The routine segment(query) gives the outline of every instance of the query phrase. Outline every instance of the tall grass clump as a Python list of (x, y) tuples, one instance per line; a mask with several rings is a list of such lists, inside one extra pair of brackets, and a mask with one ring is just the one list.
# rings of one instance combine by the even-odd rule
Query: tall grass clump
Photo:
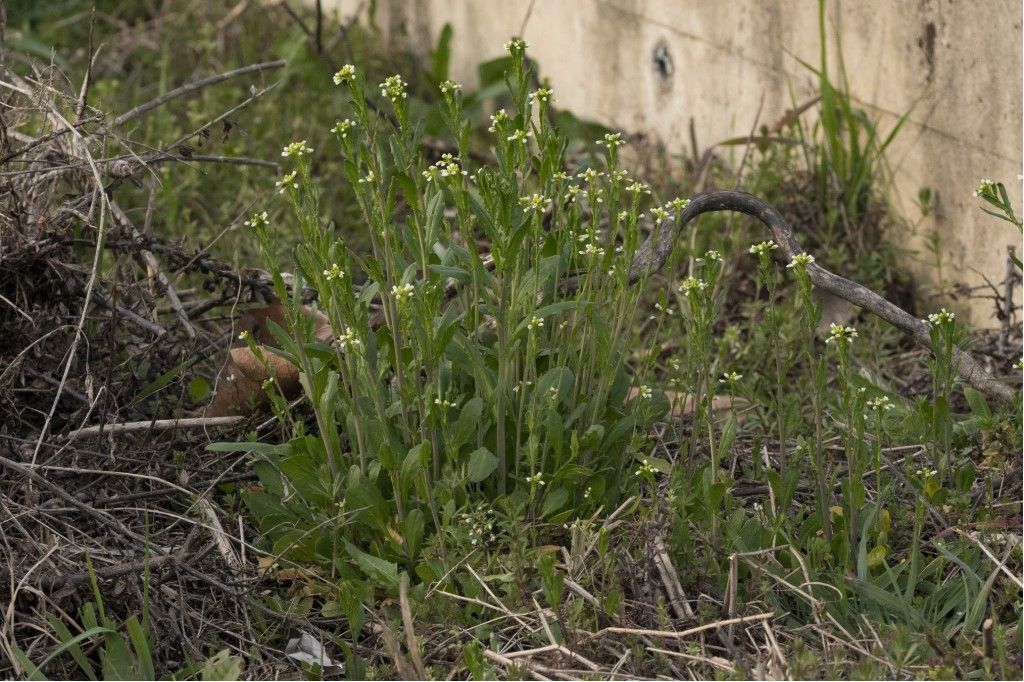
[[(514, 108), (492, 114), (493, 163), (475, 165), (469, 154), (470, 132), (459, 85), (447, 80), (439, 88), (452, 151), (429, 160), (419, 146), (422, 122), (407, 106), (406, 83), (396, 74), (371, 89), (356, 66), (346, 65), (333, 78), (349, 95), (350, 111), (332, 129), (342, 155), (345, 179), (356, 194), (370, 247), (366, 253), (350, 249), (320, 212), (321, 193), (339, 190), (312, 177), (309, 141), (290, 143), (282, 153), (290, 167), (276, 185), (292, 208), (303, 239), (294, 250), (296, 280), (290, 292), (272, 255), (287, 226), (272, 224), (261, 210), (248, 221), (274, 275), (278, 298), (288, 302), (288, 328), (274, 327), (277, 352), (298, 366), (315, 427), (278, 410), (292, 429), (292, 440), (279, 446), (236, 445), (263, 453), (257, 466), (265, 491), (248, 494), (248, 504), (276, 547), (296, 559), (325, 563), (344, 576), (372, 576), (393, 584), (400, 566), (439, 576), (447, 558), (444, 533), (466, 508), (495, 499), (514, 518), (560, 521), (613, 505), (653, 467), (641, 454), (646, 426), (666, 412), (666, 400), (630, 371), (623, 359), (634, 335), (632, 321), (640, 287), (629, 283), (629, 266), (637, 249), (649, 189), (618, 168), (619, 134), (605, 134), (596, 163), (569, 170), (565, 155), (567, 139), (550, 124), (551, 90), (533, 89), (525, 42), (512, 39), (506, 82)], [(315, 307), (329, 318), (333, 340), (318, 339), (311, 314), (296, 297), (306, 282), (320, 293)], [(686, 202), (680, 199), (649, 211), (658, 229), (670, 229)], [(375, 99), (389, 112), (381, 117), (370, 108)]]

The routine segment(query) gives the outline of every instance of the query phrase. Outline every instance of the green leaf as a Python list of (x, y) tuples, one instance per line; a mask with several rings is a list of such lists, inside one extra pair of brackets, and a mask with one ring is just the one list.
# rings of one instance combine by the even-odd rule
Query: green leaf
[(348, 554), (354, 559), (361, 570), (369, 577), (378, 581), (388, 587), (394, 589), (398, 587), (398, 568), (397, 564), (376, 556), (366, 553), (347, 540), (344, 540), (345, 547)]
[(455, 423), (453, 430), (453, 439), (456, 447), (460, 447), (468, 441), (473, 433), (479, 426), (484, 404), (483, 400), (479, 397), (474, 397), (467, 401), (462, 408), (459, 416)]
[(991, 417), (991, 411), (983, 395), (975, 389), (968, 387), (964, 387), (964, 393), (968, 403), (972, 411), (976, 416), (983, 417)]
[(418, 554), (424, 536), (425, 526), (425, 518), (423, 512), (419, 509), (414, 509), (408, 513), (404, 522), (404, 537), (408, 556), (415, 558)]
[(152, 658), (150, 644), (147, 633), (143, 631), (143, 628), (136, 617), (132, 615), (125, 622), (125, 627), (131, 640), (139, 665), (138, 673), (139, 679), (146, 680), (151, 680), (155, 679), (155, 675)]
[(569, 492), (563, 487), (558, 487), (552, 490), (548, 490), (545, 496), (541, 511), (541, 516), (546, 517), (559, 510), (565, 505), (569, 498)]
[(436, 47), (431, 55), (431, 74), (436, 82), (439, 84), (448, 79), (451, 48), (450, 47), (453, 34), (453, 30), (450, 23), (446, 23), (442, 29), (439, 35)]
[(484, 480), (494, 472), (498, 464), (498, 459), (485, 447), (481, 447), (474, 451), (469, 455), (469, 459), (467, 467), (467, 477), (471, 482), (478, 483)]
[(211, 388), (209, 381), (204, 377), (198, 376), (191, 379), (188, 386), (189, 395), (192, 401), (197, 402), (204, 400), (210, 394)]

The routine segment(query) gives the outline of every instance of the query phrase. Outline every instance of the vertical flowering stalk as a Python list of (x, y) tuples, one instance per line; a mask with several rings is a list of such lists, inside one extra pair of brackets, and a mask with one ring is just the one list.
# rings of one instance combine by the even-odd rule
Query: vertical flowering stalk
[(845, 494), (846, 508), (844, 517), (849, 549), (847, 560), (852, 563), (858, 545), (858, 513), (863, 497), (862, 477), (864, 472), (861, 465), (860, 448), (864, 436), (863, 399), (863, 391), (855, 391), (851, 383), (851, 373), (850, 352), (853, 341), (858, 335), (856, 329), (850, 326), (832, 323), (826, 344), (834, 344), (839, 360), (838, 380), (843, 408), (847, 423), (845, 443), (845, 452), (847, 467), (847, 475), (842, 484)]
[(953, 354), (954, 350), (963, 337), (963, 331), (955, 324), (955, 314), (943, 308), (938, 312), (929, 315), (924, 321), (928, 326), (933, 350), (933, 355), (929, 362), (933, 380), (933, 393), (931, 423), (933, 432), (932, 447), (933, 466), (943, 477), (949, 462), (952, 439), (952, 417), (950, 413), (950, 400), (958, 370)]
[(798, 286), (801, 315), (803, 350), (810, 369), (812, 406), (814, 425), (814, 441), (811, 450), (811, 458), (817, 481), (817, 504), (826, 541), (832, 543), (833, 533), (830, 514), (830, 497), (824, 458), (822, 448), (822, 415), (826, 376), (824, 359), (814, 353), (813, 348), (816, 330), (821, 318), (821, 305), (815, 301), (812, 292), (813, 287), (807, 268), (814, 265), (815, 258), (806, 252), (794, 256), (786, 267), (791, 270)]

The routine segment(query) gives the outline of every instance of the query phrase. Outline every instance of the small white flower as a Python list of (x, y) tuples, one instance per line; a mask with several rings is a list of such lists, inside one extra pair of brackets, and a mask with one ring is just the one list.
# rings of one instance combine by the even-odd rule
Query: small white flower
[(369, 170), (366, 175), (362, 178), (360, 178), (359, 183), (364, 184), (370, 184), (374, 183), (376, 178), (374, 170)]
[(248, 330), (244, 330), (239, 334), (238, 339), (244, 343), (248, 343), (251, 339), (251, 335)]
[(488, 129), (489, 132), (496, 133), (509, 119), (505, 109), (500, 109), (490, 116), (491, 123)]
[(592, 242), (587, 242), (584, 247), (577, 253), (582, 256), (601, 258), (604, 254), (604, 249)]
[(690, 276), (683, 280), (679, 287), (680, 293), (689, 294), (695, 293), (707, 289), (707, 282)]
[(462, 90), (462, 86), (458, 83), (449, 79), (441, 83), (439, 87), (441, 92), (444, 94), (454, 93)]
[(328, 282), (333, 281), (339, 281), (345, 277), (345, 272), (336, 262), (323, 271), (323, 275)]
[(388, 77), (379, 85), (381, 96), (389, 99), (393, 104), (397, 104), (398, 102), (407, 98), (406, 88), (407, 84), (403, 80), (400, 75), (393, 75)]
[(300, 141), (294, 142), (289, 144), (282, 149), (281, 156), (287, 158), (295, 157), (296, 158), (312, 154), (313, 150), (307, 143), (305, 139)]
[(287, 174), (277, 181), (276, 186), (281, 194), (283, 194), (289, 190), (298, 190), (298, 184), (296, 178), (298, 174), (294, 171)]
[(536, 329), (544, 327), (544, 321), (541, 317), (534, 315), (531, 319), (527, 325), (527, 328), (532, 331)]
[(979, 183), (978, 187), (973, 191), (972, 196), (976, 197), (987, 194), (995, 194), (996, 182), (990, 179), (982, 179)]
[(346, 64), (338, 71), (333, 75), (333, 80), (336, 85), (341, 85), (342, 83), (350, 81), (354, 79), (356, 74), (356, 67), (351, 64)]
[(543, 213), (551, 203), (551, 199), (537, 193), (531, 194), (533, 195), (521, 197), (518, 202), (526, 211), (538, 213)]
[(529, 48), (529, 44), (525, 41), (519, 38), (514, 38), (504, 43), (504, 49), (511, 54), (521, 53)]
[(505, 139), (509, 142), (512, 142), (521, 144), (525, 144), (527, 140), (531, 135), (531, 131), (521, 130), (516, 130), (510, 135)]
[(453, 408), (457, 407), (457, 403), (453, 401), (449, 401), (439, 396), (434, 399), (434, 404), (439, 406), (443, 408)]
[(931, 314), (923, 321), (931, 327), (939, 326), (952, 323), (955, 318), (955, 314), (943, 308), (938, 312)]
[(361, 346), (362, 342), (358, 337), (355, 330), (349, 325), (342, 334), (337, 337), (337, 344), (340, 350), (344, 351), (349, 348), (354, 349)]
[(545, 88), (540, 88), (529, 95), (529, 99), (531, 103), (547, 103), (554, 100), (551, 89)]
[(541, 486), (545, 485), (542, 473), (539, 472), (531, 476), (526, 477), (525, 481), (532, 486)]
[(596, 141), (596, 144), (602, 146), (606, 146), (610, 149), (615, 149), (624, 144), (624, 142), (620, 133), (609, 133), (604, 135), (601, 140)]
[(814, 256), (806, 253), (801, 253), (794, 256), (790, 262), (786, 267), (790, 269), (800, 267), (806, 268), (804, 267), (815, 262)]
[(831, 323), (829, 329), (830, 333), (826, 340), (827, 343), (843, 341), (848, 343), (858, 336), (856, 329), (851, 326), (846, 326), (841, 324)]
[(350, 119), (345, 119), (341, 120), (338, 120), (331, 130), (335, 135), (342, 139), (347, 139), (348, 132), (356, 126), (355, 122)]
[(247, 227), (255, 229), (258, 228), (265, 228), (269, 226), (269, 221), (268, 214), (265, 210), (261, 212), (252, 214), (250, 218), (243, 223)]
[(666, 203), (665, 208), (675, 212), (677, 216), (691, 203), (689, 199), (677, 198)]
[(777, 244), (771, 240), (769, 240), (750, 246), (749, 253), (760, 256), (763, 255), (767, 255), (772, 250), (778, 248)]
[(405, 284), (394, 285), (391, 290), (392, 295), (398, 304), (402, 304), (411, 298), (414, 293), (414, 286), (410, 283), (403, 283)]
[(661, 222), (665, 220), (669, 217), (668, 211), (661, 207), (655, 207), (650, 210), (650, 214), (652, 218), (655, 222)]
[(659, 302), (656, 302), (654, 305), (655, 309), (670, 317), (675, 314), (675, 310), (671, 306), (663, 305)]
[(629, 192), (636, 194), (650, 194), (651, 192), (647, 185), (639, 181), (634, 181), (624, 189)]
[(723, 256), (719, 251), (715, 250), (709, 250), (703, 256), (702, 260), (708, 262), (723, 262)]
[(653, 476), (656, 472), (655, 466), (651, 465), (648, 459), (644, 458), (642, 461), (641, 465), (636, 471), (635, 469), (634, 475), (638, 477), (645, 476)]
[(744, 376), (734, 371), (724, 373), (722, 377), (719, 381), (719, 383), (724, 384), (735, 384), (743, 378)]
[(895, 407), (889, 397), (885, 396), (881, 396), (867, 402), (865, 407), (881, 411), (887, 411), (891, 410)]
[(652, 398), (653, 394), (652, 390), (649, 386), (645, 385), (640, 385), (638, 393), (639, 397), (644, 400), (648, 400)]

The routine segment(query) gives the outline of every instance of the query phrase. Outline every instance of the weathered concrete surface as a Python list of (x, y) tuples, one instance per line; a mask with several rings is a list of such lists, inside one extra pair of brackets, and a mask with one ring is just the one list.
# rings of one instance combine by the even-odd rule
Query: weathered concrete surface
[[(791, 87), (799, 102), (816, 93), (814, 78), (796, 59), (815, 64), (819, 59), (817, 3), (806, 0), (671, 1), (667, 0), (378, 0), (377, 24), (393, 39), (426, 54), (447, 22), (453, 26), (452, 77), (472, 87), (477, 63), (501, 55), (503, 43), (512, 35), (523, 35), (552, 85), (560, 107), (624, 130), (656, 134), (672, 151), (689, 151), (689, 121), (693, 117), (701, 146), (748, 133), (763, 102), (760, 122), (776, 121), (792, 104)], [(1002, 281), (1006, 268), (1006, 248), (1014, 244), (1021, 253), (1020, 235), (1009, 224), (984, 214), (971, 194), (981, 177), (1004, 181), (1016, 206), (1021, 207), (1022, 137), (1022, 4), (1017, 0), (832, 0), (828, 12), (829, 33), (841, 39), (850, 90), (859, 104), (876, 114), (884, 132), (919, 99), (906, 126), (889, 152), (894, 175), (893, 199), (908, 219), (917, 220), (916, 198), (920, 187), (932, 187), (935, 212), (911, 234), (897, 236), (901, 244), (918, 252), (906, 261), (923, 281), (934, 284), (938, 275), (932, 257), (924, 248), (923, 236), (934, 228), (941, 236), (944, 281), (974, 285)], [(989, 302), (971, 308), (973, 322), (985, 326), (997, 324)], [(335, 0), (342, 15), (361, 4), (352, 0)]]

